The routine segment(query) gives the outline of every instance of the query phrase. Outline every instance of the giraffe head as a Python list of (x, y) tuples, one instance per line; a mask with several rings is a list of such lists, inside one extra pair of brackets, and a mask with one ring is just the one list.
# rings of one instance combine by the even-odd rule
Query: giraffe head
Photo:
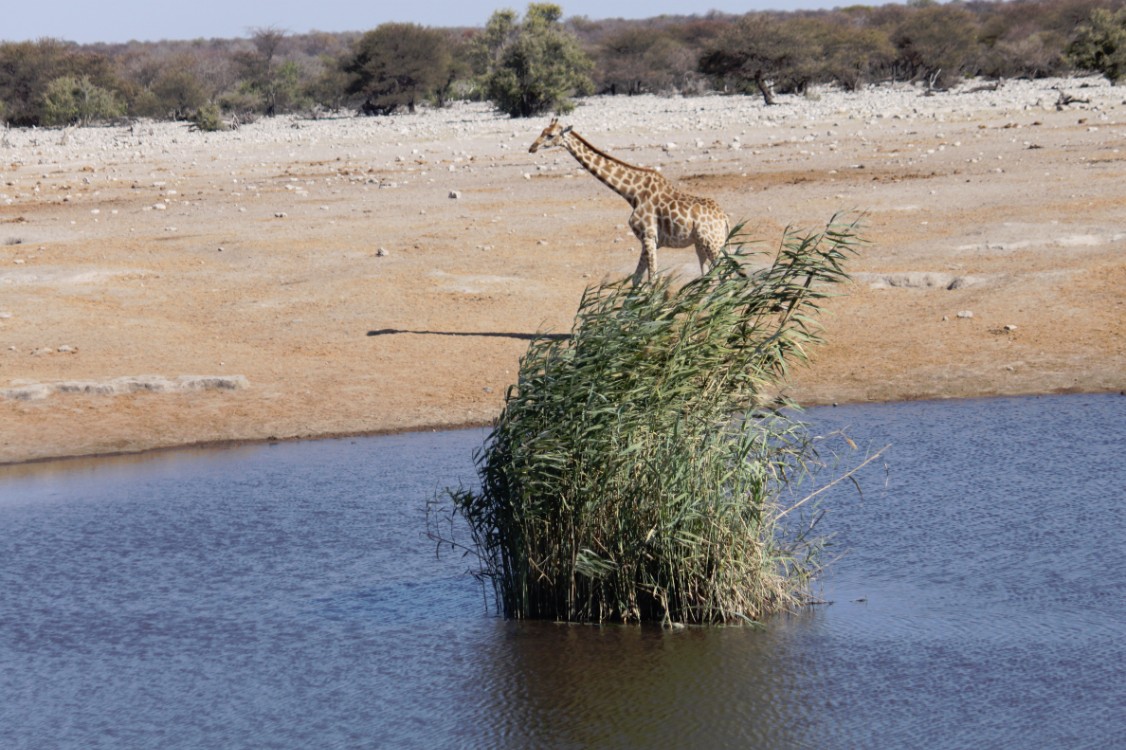
[(550, 123), (533, 143), (529, 149), (529, 153), (534, 153), (541, 148), (548, 148), (555, 147), (560, 145), (565, 135), (571, 130), (571, 126), (564, 127), (560, 125), (557, 118), (553, 118)]

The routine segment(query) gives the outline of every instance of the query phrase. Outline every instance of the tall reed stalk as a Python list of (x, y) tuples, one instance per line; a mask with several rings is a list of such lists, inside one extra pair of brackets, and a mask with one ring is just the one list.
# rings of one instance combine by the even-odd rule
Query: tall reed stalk
[(489, 438), (476, 456), (481, 488), (449, 490), (455, 509), (468, 523), (481, 574), (491, 581), (499, 609), (508, 617), (588, 621), (728, 622), (755, 619), (800, 602), (816, 563), (812, 540), (782, 533), (780, 496), (817, 463), (812, 440), (802, 424), (785, 415), (772, 395), (792, 363), (805, 358), (808, 347), (819, 340), (814, 317), (829, 286), (847, 279), (841, 263), (860, 241), (855, 224), (834, 221), (814, 235), (786, 231), (776, 256), (762, 268), (763, 259), (735, 238), (710, 272), (677, 288), (667, 277), (635, 289), (622, 282), (586, 290), (569, 340), (543, 337), (531, 343)]

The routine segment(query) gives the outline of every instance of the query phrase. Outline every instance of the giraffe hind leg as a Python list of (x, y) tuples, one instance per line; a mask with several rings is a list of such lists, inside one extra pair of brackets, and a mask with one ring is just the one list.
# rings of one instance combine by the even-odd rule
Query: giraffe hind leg
[(705, 274), (707, 270), (713, 267), (716, 263), (718, 257), (718, 253), (714, 243), (702, 240), (698, 240), (695, 244), (696, 253), (700, 264), (701, 275)]
[(701, 275), (703, 275), (710, 266), (714, 264), (714, 256), (706, 246), (702, 242), (697, 242), (695, 246), (696, 252), (700, 266)]

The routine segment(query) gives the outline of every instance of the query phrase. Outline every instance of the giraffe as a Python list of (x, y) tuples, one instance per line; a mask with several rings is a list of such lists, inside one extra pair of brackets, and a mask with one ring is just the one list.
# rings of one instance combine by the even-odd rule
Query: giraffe
[(702, 273), (715, 262), (728, 237), (729, 219), (715, 200), (690, 195), (679, 190), (656, 170), (631, 165), (612, 156), (592, 145), (569, 126), (564, 127), (554, 118), (531, 146), (528, 152), (535, 153), (540, 149), (561, 146), (570, 152), (582, 167), (624, 198), (634, 208), (629, 220), (629, 226), (642, 245), (640, 258), (632, 279), (634, 286), (640, 284), (644, 276), (651, 281), (656, 262), (657, 247), (683, 248), (694, 244)]

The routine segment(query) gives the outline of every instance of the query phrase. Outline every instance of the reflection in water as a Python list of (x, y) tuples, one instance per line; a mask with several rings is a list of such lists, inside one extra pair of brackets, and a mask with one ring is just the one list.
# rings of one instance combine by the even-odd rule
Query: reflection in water
[(823, 582), (827, 605), (772, 619), (762, 628), (597, 627), (505, 622), (489, 615), (464, 558), (436, 554), (425, 536), (423, 506), (441, 487), (474, 481), (471, 454), (486, 434), (480, 430), (180, 452), (0, 470), (0, 748), (350, 747), (758, 747), (1105, 747), (1124, 734), (1126, 534), (1121, 509), (1126, 398), (1111, 395), (822, 408), (809, 413), (819, 432), (846, 425), (852, 438), (879, 446), (889, 443), (887, 485), (881, 466), (860, 479), (867, 492), (834, 491), (822, 502), (838, 559)]
[(794, 618), (778, 618), (769, 629), (731, 628), (691, 628), (669, 632), (651, 627), (600, 627), (530, 623), (509, 623), (504, 639), (493, 642), (488, 681), (497, 684), (491, 695), (499, 701), (489, 712), (498, 718), (485, 745), (517, 747), (800, 747), (806, 734), (801, 696), (795, 692), (800, 679), (793, 669), (777, 670), (772, 665), (783, 664), (804, 668), (791, 647), (792, 625), (817, 617), (812, 610)]

